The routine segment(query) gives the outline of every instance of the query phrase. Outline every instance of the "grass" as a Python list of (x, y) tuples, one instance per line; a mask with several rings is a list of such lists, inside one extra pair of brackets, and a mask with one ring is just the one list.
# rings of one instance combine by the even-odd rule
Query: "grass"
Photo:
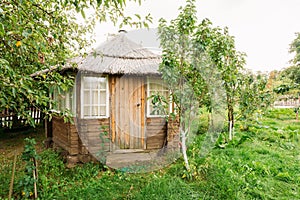
[[(177, 162), (161, 170), (143, 174), (129, 174), (109, 169), (98, 164), (89, 163), (67, 170), (59, 154), (51, 150), (40, 150), (38, 193), (40, 199), (176, 199), (277, 199), (299, 199), (300, 193), (300, 123), (294, 119), (295, 115), (291, 109), (275, 109), (270, 111), (260, 119), (248, 125), (247, 131), (239, 131), (240, 124), (236, 123), (236, 131), (234, 140), (215, 147), (206, 157), (200, 157), (201, 146), (203, 145), (203, 135), (199, 135), (188, 151), (191, 167), (190, 171), (185, 170), (182, 159), (178, 159)], [(0, 198), (7, 198), (12, 166), (12, 158), (3, 150), (4, 154), (0, 158), (0, 182)], [(15, 198), (21, 198), (22, 188), (17, 185), (22, 176), (22, 161), (18, 158), (14, 190)], [(40, 145), (42, 137), (38, 136), (37, 140)], [(21, 145), (22, 137), (16, 144)], [(11, 141), (9, 137), (1, 141)]]

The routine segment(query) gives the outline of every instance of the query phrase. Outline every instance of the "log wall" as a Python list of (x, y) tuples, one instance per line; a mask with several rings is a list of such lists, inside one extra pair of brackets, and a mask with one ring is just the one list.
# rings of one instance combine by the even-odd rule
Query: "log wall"
[(164, 118), (154, 117), (156, 118), (152, 117), (151, 118), (147, 118), (146, 123), (146, 137), (147, 135), (146, 142), (147, 148), (148, 150), (155, 149), (159, 149), (163, 147), (166, 138), (167, 132), (167, 123), (165, 119)]
[(56, 145), (67, 151), (70, 156), (79, 156), (81, 159), (78, 160), (90, 160), (82, 157), (84, 155), (88, 156), (90, 154), (97, 159), (97, 155), (102, 155), (102, 153), (110, 151), (110, 138), (109, 119), (82, 119), (77, 122), (77, 128), (74, 124), (68, 123), (64, 123), (63, 118), (55, 117), (52, 120), (52, 127), (53, 125), (52, 133), (53, 135), (52, 139), (55, 144)]
[(53, 117), (52, 120), (52, 139), (54, 143), (65, 150), (71, 155), (77, 155), (79, 152), (78, 146), (79, 144), (79, 140), (78, 133), (76, 129), (75, 125), (74, 125), (70, 123), (64, 123), (64, 122), (63, 118), (59, 117)]
[(174, 118), (170, 117), (168, 121), (167, 133), (168, 149), (173, 150), (178, 150), (180, 146), (179, 144), (180, 142), (180, 124), (179, 117), (177, 116)]
[(82, 144), (81, 150), (80, 152), (81, 154), (85, 154), (86, 152), (84, 147), (86, 147), (89, 152), (93, 155), (101, 154), (103, 152), (109, 152), (110, 150), (110, 121), (109, 117), (104, 119), (80, 119), (78, 125), (79, 133)]
[[(55, 116), (52, 120), (53, 127), (52, 132), (53, 136), (52, 141), (58, 146), (67, 151), (68, 155), (67, 161), (69, 166), (73, 166), (77, 162), (87, 162), (94, 159), (101, 160), (107, 155), (107, 153), (112, 151), (110, 140), (110, 119), (81, 119), (77, 124), (78, 132), (74, 124), (64, 123), (63, 119)], [(164, 118), (147, 118), (146, 123), (146, 149), (148, 150), (161, 149), (167, 141), (167, 145), (168, 149), (173, 150), (179, 150), (179, 119), (171, 120), (167, 123)]]

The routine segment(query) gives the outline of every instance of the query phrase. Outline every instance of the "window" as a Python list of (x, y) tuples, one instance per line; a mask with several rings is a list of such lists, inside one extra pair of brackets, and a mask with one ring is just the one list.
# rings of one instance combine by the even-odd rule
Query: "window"
[(82, 102), (82, 106), (81, 110), (83, 119), (84, 118), (103, 118), (108, 117), (109, 110), (108, 103), (109, 98), (108, 91), (108, 84), (107, 77), (100, 77), (84, 76), (82, 80), (82, 94), (81, 98)]
[(169, 103), (168, 107), (166, 110), (162, 109), (159, 108), (159, 103), (153, 104), (153, 95), (157, 95), (159, 96), (166, 101), (169, 102), (169, 97), (170, 93), (167, 86), (166, 85), (161, 78), (148, 78), (147, 89), (148, 102), (147, 103), (147, 115), (150, 117), (159, 117), (164, 116), (167, 114), (164, 112), (168, 111), (168, 108), (170, 109), (171, 107)]
[(73, 86), (73, 87), (66, 91), (58, 90), (57, 88), (53, 90), (53, 99), (55, 102), (56, 103), (52, 105), (53, 109), (53, 111), (58, 112), (59, 112), (63, 111), (67, 109), (67, 110), (71, 111), (72, 114), (75, 114), (75, 110), (76, 105), (75, 98), (75, 86)]

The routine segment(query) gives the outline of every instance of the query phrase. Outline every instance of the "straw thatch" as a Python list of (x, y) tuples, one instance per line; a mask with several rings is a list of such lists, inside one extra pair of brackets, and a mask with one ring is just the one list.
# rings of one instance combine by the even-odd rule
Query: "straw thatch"
[[(127, 38), (125, 33), (122, 33), (107, 41), (100, 46), (93, 52), (89, 54), (86, 58), (78, 57), (69, 60), (67, 64), (58, 70), (64, 71), (70, 69), (74, 69), (82, 71), (99, 73), (108, 74), (124, 74), (141, 75), (150, 74), (154, 75), (156, 74), (160, 74), (158, 70), (161, 60), (161, 56), (153, 53), (149, 50), (135, 43)], [(46, 73), (50, 71), (58, 69), (58, 67), (54, 66), (49, 69), (43, 70), (35, 73), (30, 76), (34, 77)]]
[(77, 71), (78, 69), (78, 64), (82, 63), (84, 59), (83, 57), (74, 57), (76, 58), (69, 59), (64, 66), (59, 65), (51, 66), (50, 68), (38, 71), (30, 75), (32, 77), (36, 77), (47, 73), (53, 71), (58, 70), (59, 72), (63, 72), (71, 69)]
[(127, 38), (125, 33), (123, 33), (106, 42), (95, 50), (95, 53), (88, 55), (78, 66), (79, 70), (94, 72), (98, 73), (117, 74), (159, 74), (158, 69), (159, 65), (161, 61), (161, 56), (157, 55), (137, 44)]

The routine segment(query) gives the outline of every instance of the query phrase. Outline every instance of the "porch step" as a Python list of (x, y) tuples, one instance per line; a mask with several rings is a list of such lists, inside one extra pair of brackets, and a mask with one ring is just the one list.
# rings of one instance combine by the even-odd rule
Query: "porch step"
[(137, 151), (128, 153), (130, 152), (119, 151), (123, 153), (112, 153), (107, 155), (106, 160), (106, 165), (112, 168), (121, 170), (121, 171), (133, 173), (140, 172), (148, 172), (150, 171), (159, 169), (173, 162), (181, 155), (179, 151), (175, 151), (172, 153), (161, 154), (160, 150), (156, 150), (146, 151), (143, 150), (143, 152), (139, 152)]
[(149, 165), (155, 158), (157, 154), (156, 152), (135, 152), (127, 153), (129, 152), (120, 151), (123, 153), (115, 153), (107, 155), (106, 161), (106, 165), (115, 169), (130, 168), (135, 168), (135, 166), (144, 165)]
[(113, 154), (120, 154), (135, 153), (146, 153), (150, 152), (149, 150), (139, 149), (117, 149), (119, 150), (115, 150), (114, 149)]

